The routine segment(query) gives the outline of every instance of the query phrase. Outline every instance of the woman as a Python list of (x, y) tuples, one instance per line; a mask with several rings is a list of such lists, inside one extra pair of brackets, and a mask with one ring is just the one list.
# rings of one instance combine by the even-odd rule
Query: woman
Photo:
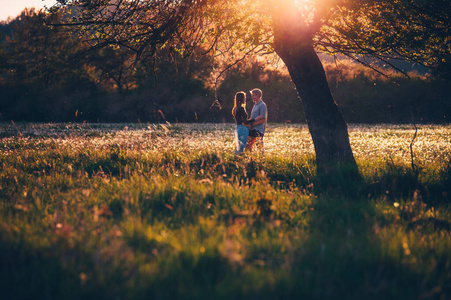
[(240, 91), (235, 94), (234, 102), (234, 106), (232, 110), (232, 114), (236, 120), (235, 143), (235, 154), (242, 154), (246, 146), (248, 138), (249, 133), (249, 129), (245, 125), (248, 116), (246, 110), (246, 96), (245, 92)]

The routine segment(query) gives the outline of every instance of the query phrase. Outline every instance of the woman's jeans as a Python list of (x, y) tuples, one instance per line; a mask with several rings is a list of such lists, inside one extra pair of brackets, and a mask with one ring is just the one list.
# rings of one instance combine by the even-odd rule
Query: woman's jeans
[(246, 146), (249, 134), (249, 128), (243, 125), (238, 125), (236, 126), (235, 137), (235, 154), (238, 154), (243, 153)]

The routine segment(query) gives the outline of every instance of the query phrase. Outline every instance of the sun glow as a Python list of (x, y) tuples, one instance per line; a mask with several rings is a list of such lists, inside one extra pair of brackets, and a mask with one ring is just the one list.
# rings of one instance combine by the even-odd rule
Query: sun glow
[(301, 27), (307, 26), (312, 23), (318, 10), (317, 6), (319, 1), (315, 0), (283, 0), (279, 1), (271, 1), (272, 7), (270, 8), (270, 12), (273, 18), (277, 22), (282, 22), (292, 28)]

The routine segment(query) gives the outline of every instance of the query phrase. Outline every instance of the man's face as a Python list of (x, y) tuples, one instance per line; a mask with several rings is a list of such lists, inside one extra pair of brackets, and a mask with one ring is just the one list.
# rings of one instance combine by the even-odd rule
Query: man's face
[(251, 92), (251, 96), (252, 100), (254, 103), (258, 101), (260, 97), (259, 96), (257, 93), (253, 92), (252, 94)]

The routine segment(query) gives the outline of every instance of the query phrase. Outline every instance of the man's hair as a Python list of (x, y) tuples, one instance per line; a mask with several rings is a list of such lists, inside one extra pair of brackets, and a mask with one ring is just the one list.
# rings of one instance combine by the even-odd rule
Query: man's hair
[(255, 93), (255, 94), (259, 95), (260, 98), (262, 98), (262, 91), (259, 89), (257, 88), (255, 88), (250, 91), (251, 94)]

